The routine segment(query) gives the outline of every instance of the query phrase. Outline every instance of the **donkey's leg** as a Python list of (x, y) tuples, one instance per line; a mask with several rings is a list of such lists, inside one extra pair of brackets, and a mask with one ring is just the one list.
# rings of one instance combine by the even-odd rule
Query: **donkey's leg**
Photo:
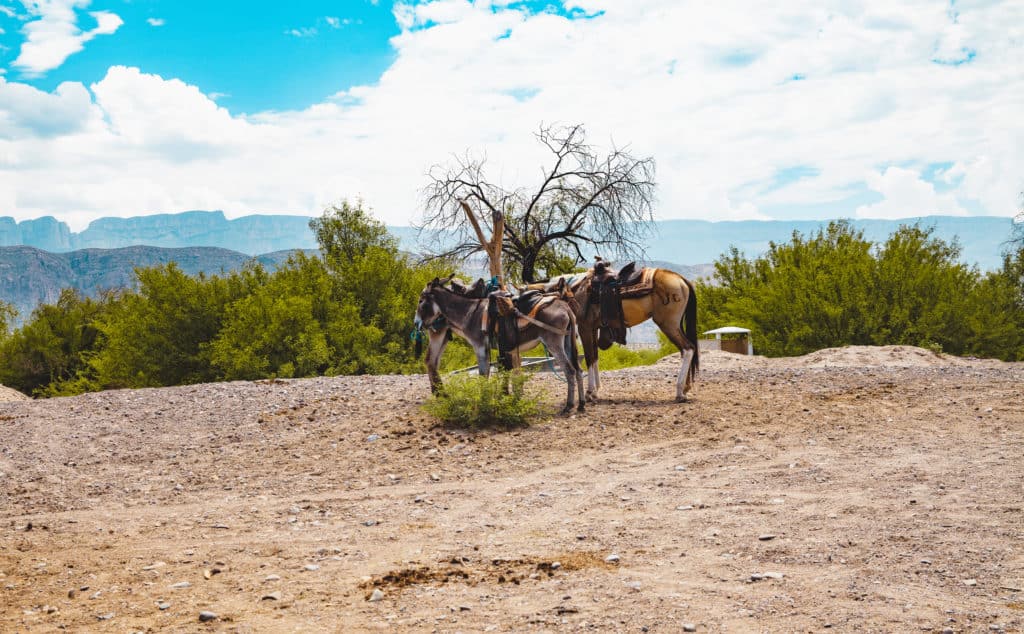
[(483, 343), (474, 342), (471, 344), (474, 350), (478, 364), (478, 371), (480, 376), (487, 377), (489, 376), (489, 353), (490, 351), (485, 339)]
[(563, 341), (570, 366), (567, 371), (567, 374), (571, 374), (575, 379), (578, 401), (577, 409), (581, 412), (585, 410), (585, 400), (583, 381), (583, 373), (579, 365), (578, 352), (576, 348), (577, 343), (575, 337), (571, 335), (567, 335)]
[(446, 346), (448, 340), (446, 331), (437, 332), (429, 331), (429, 338), (425, 361), (431, 386), (432, 393), (437, 394), (442, 386), (442, 381), (438, 369), (442, 353)]
[(598, 371), (598, 349), (593, 331), (584, 325), (579, 328), (579, 333), (584, 351), (584, 356), (587, 367), (588, 382), (586, 394), (586, 398), (592, 402), (597, 400), (600, 385)]
[(567, 396), (566, 403), (562, 411), (565, 414), (572, 410), (574, 403), (574, 397), (576, 374), (571, 362), (568, 358), (564, 345), (565, 338), (558, 335), (549, 333), (541, 336), (552, 355), (553, 355), (556, 363), (565, 375), (567, 386)]
[(692, 386), (689, 380), (689, 369), (694, 355), (693, 344), (689, 342), (683, 333), (681, 325), (682, 310), (677, 315), (675, 311), (667, 311), (667, 314), (654, 317), (655, 322), (675, 346), (679, 349), (682, 358), (676, 384), (676, 400), (683, 403), (688, 399), (687, 394)]

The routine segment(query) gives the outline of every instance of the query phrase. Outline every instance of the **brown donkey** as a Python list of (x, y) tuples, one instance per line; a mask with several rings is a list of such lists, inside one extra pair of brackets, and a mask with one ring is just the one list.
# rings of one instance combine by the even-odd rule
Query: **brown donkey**
[[(643, 269), (651, 283), (650, 293), (622, 299), (622, 320), (627, 329), (652, 318), (657, 326), (680, 351), (682, 361), (676, 384), (676, 401), (687, 402), (699, 364), (696, 317), (697, 311), (697, 298), (692, 283), (677, 272), (665, 269)], [(600, 382), (598, 370), (598, 331), (601, 326), (600, 308), (591, 302), (591, 295), (595, 292), (594, 269), (584, 274), (565, 275), (554, 278), (548, 282), (530, 285), (531, 289), (550, 290), (566, 282), (575, 296), (574, 306), (588, 371), (587, 399), (596, 400)]]

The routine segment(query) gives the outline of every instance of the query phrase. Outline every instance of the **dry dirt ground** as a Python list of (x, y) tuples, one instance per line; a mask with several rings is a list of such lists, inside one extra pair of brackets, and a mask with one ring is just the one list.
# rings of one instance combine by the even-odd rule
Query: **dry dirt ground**
[[(1024, 618), (1024, 365), (938, 357), (922, 349), (889, 347), (830, 350), (799, 358), (772, 360), (713, 353), (704, 356), (695, 402), (672, 403), (677, 357), (646, 368), (604, 373), (603, 401), (572, 417), (554, 417), (523, 430), (471, 432), (439, 428), (418, 408), (428, 390), (424, 376), (346, 377), (107, 392), (65, 399), (0, 402), (0, 631), (132, 632), (496, 631), (721, 632), (861, 631), (866, 632), (1023, 631)], [(551, 390), (554, 408), (563, 385), (548, 375), (533, 381)], [(201, 610), (217, 616), (201, 624)]]

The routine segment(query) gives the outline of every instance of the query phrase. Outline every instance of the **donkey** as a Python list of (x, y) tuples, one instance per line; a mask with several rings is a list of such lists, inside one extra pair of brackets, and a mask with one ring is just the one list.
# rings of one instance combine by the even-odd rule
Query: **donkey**
[[(452, 331), (462, 337), (470, 344), (476, 355), (480, 376), (489, 376), (489, 334), (486, 324), (489, 300), (485, 298), (470, 297), (446, 287), (451, 277), (444, 280), (436, 278), (425, 287), (420, 296), (414, 319), (416, 328), (428, 332), (426, 363), (432, 391), (436, 394), (443, 385), (438, 369), (441, 356)], [(518, 328), (514, 360), (519, 361), (518, 353), (535, 347), (542, 340), (564, 373), (568, 387), (567, 398), (563, 413), (570, 411), (574, 403), (574, 392), (578, 392), (578, 411), (584, 411), (583, 375), (575, 345), (577, 330), (576, 320), (573, 310), (565, 300), (556, 296), (547, 298), (530, 314), (523, 314), (507, 299), (499, 298), (499, 308), (512, 317)]]
[[(652, 288), (645, 296), (622, 298), (622, 319), (624, 327), (631, 327), (652, 318), (659, 328), (679, 350), (682, 360), (676, 383), (676, 401), (686, 402), (692, 389), (694, 377), (699, 368), (699, 350), (697, 344), (697, 300), (693, 284), (677, 272), (665, 269), (653, 269)], [(593, 268), (585, 274), (570, 274), (556, 277), (547, 282), (528, 285), (530, 289), (546, 290), (552, 289), (566, 283), (576, 297), (571, 304), (576, 315), (588, 372), (587, 400), (596, 401), (600, 382), (598, 370), (598, 331), (602, 324), (599, 307), (592, 304), (591, 299), (596, 290), (595, 272)]]

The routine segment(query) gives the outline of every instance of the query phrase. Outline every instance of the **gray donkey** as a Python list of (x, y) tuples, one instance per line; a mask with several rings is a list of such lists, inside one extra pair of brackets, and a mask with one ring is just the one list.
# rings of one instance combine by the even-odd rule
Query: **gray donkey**
[(420, 296), (415, 316), (416, 329), (428, 331), (426, 362), (432, 392), (437, 393), (443, 384), (438, 369), (441, 356), (452, 332), (464, 338), (476, 353), (480, 375), (489, 376), (489, 337), (495, 314), (488, 315), (488, 306), (492, 301), (497, 304), (498, 316), (515, 325), (511, 334), (514, 339), (512, 357), (518, 366), (518, 353), (533, 348), (542, 340), (565, 375), (568, 386), (567, 399), (563, 414), (571, 410), (578, 392), (578, 411), (584, 411), (583, 373), (579, 363), (576, 342), (577, 331), (575, 314), (569, 304), (556, 293), (534, 294), (515, 304), (508, 297), (480, 298), (446, 287), (451, 277), (444, 280), (436, 278), (425, 287)]

